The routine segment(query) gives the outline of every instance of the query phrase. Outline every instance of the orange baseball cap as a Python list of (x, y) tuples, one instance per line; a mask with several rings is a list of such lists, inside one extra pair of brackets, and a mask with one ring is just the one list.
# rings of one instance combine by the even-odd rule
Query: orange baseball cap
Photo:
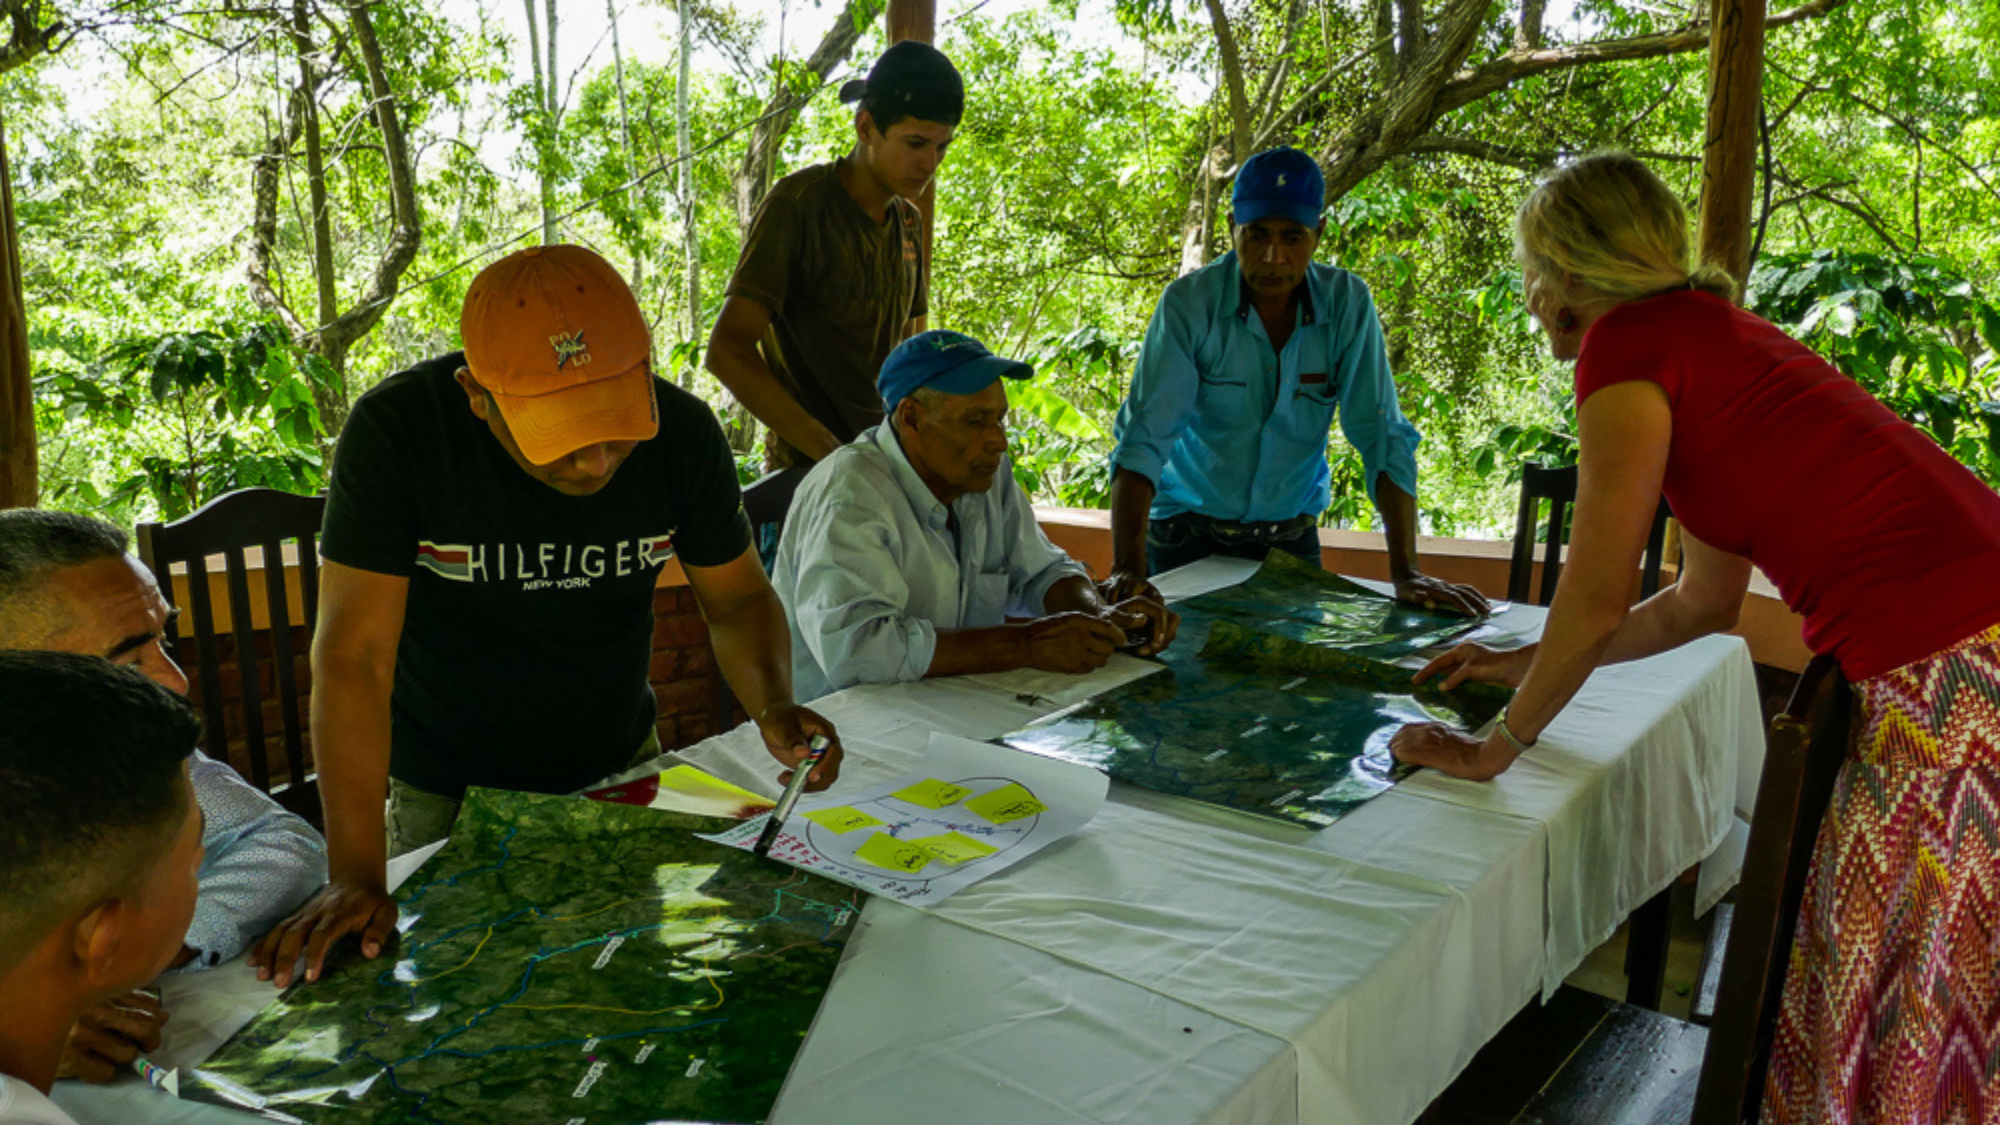
[(628, 284), (608, 262), (592, 251), (572, 244), (523, 249), (486, 267), (474, 279), (462, 308), (461, 329), (467, 366), (474, 379), (493, 396), (524, 458), (545, 465), (594, 442), (647, 440), (657, 435), (659, 424), (650, 365), (650, 333)]

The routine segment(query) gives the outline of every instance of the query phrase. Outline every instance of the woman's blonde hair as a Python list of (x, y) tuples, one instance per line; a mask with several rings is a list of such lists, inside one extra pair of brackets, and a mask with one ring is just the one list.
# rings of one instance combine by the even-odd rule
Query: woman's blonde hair
[(1613, 305), (1677, 288), (1701, 289), (1734, 302), (1738, 284), (1719, 264), (1692, 262), (1685, 208), (1663, 181), (1636, 157), (1619, 151), (1589, 154), (1544, 176), (1521, 204), (1516, 219), (1515, 254), (1523, 268), (1538, 275), (1537, 283), (1566, 278), (1572, 287)]

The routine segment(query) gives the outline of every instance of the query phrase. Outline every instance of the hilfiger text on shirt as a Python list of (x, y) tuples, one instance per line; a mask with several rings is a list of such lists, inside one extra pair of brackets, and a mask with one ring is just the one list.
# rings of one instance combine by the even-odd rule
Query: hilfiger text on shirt
[(451, 544), (419, 540), (416, 564), (447, 580), (465, 582), (518, 582), (522, 591), (587, 588), (597, 578), (626, 576), (658, 569), (674, 554), (671, 528), (667, 533), (604, 544), (513, 543)]

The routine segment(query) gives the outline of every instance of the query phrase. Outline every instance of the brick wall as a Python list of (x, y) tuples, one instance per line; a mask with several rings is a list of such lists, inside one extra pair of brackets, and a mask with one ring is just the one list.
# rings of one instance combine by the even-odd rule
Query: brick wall
[[(658, 706), (658, 731), (663, 748), (674, 749), (690, 745), (734, 725), (735, 715), (725, 724), (719, 710), (720, 675), (709, 642), (708, 629), (686, 585), (657, 588), (650, 675)], [(243, 694), (234, 638), (226, 635), (215, 642), (230, 764), (246, 778), (255, 778), (246, 739)], [(256, 638), (264, 730), (274, 787), (290, 780), (283, 748), (281, 716), (276, 697), (271, 634), (259, 629)], [(292, 631), (294, 670), (302, 697), (300, 708), (301, 724), (305, 724), (311, 681), (304, 634), (296, 628)], [(193, 640), (180, 639), (176, 656), (189, 677), (193, 697), (201, 699), (201, 656)], [(310, 769), (311, 751), (309, 733), (306, 737), (306, 757)]]

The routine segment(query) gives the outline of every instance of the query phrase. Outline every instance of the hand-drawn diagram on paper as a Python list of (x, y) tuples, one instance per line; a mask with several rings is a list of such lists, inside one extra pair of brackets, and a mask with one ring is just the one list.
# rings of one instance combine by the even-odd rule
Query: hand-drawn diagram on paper
[[(1087, 823), (1102, 804), (1108, 785), (1099, 771), (991, 745), (933, 733), (921, 770), (855, 794), (832, 792), (802, 798), (771, 848), (770, 858), (915, 906), (933, 903), (1020, 860)], [(768, 818), (762, 815), (709, 839), (747, 850), (755, 844)]]
[(1242, 628), (1231, 621), (1215, 621), (1199, 654), (1179, 654), (1162, 673), (1125, 685), (1001, 740), (1008, 746), (1096, 767), (1121, 781), (1234, 809), (1322, 827), (1392, 785), (1400, 773), (1387, 744), (1404, 723), (1437, 720), (1475, 728), (1490, 720), (1513, 694), (1507, 689), (1472, 684), (1450, 692), (1413, 686), (1407, 669)]
[(837, 884), (767, 864), (694, 836), (726, 822), (586, 800), (472, 789), (447, 845), (405, 884), (399, 945), (378, 961), (355, 960), (317, 982), (296, 984), (183, 1083), (184, 1095), (250, 1107), (306, 1122), (489, 1124), (496, 1120), (611, 1125), (674, 1121), (761, 1122), (766, 1118), (830, 980), (861, 897)]

